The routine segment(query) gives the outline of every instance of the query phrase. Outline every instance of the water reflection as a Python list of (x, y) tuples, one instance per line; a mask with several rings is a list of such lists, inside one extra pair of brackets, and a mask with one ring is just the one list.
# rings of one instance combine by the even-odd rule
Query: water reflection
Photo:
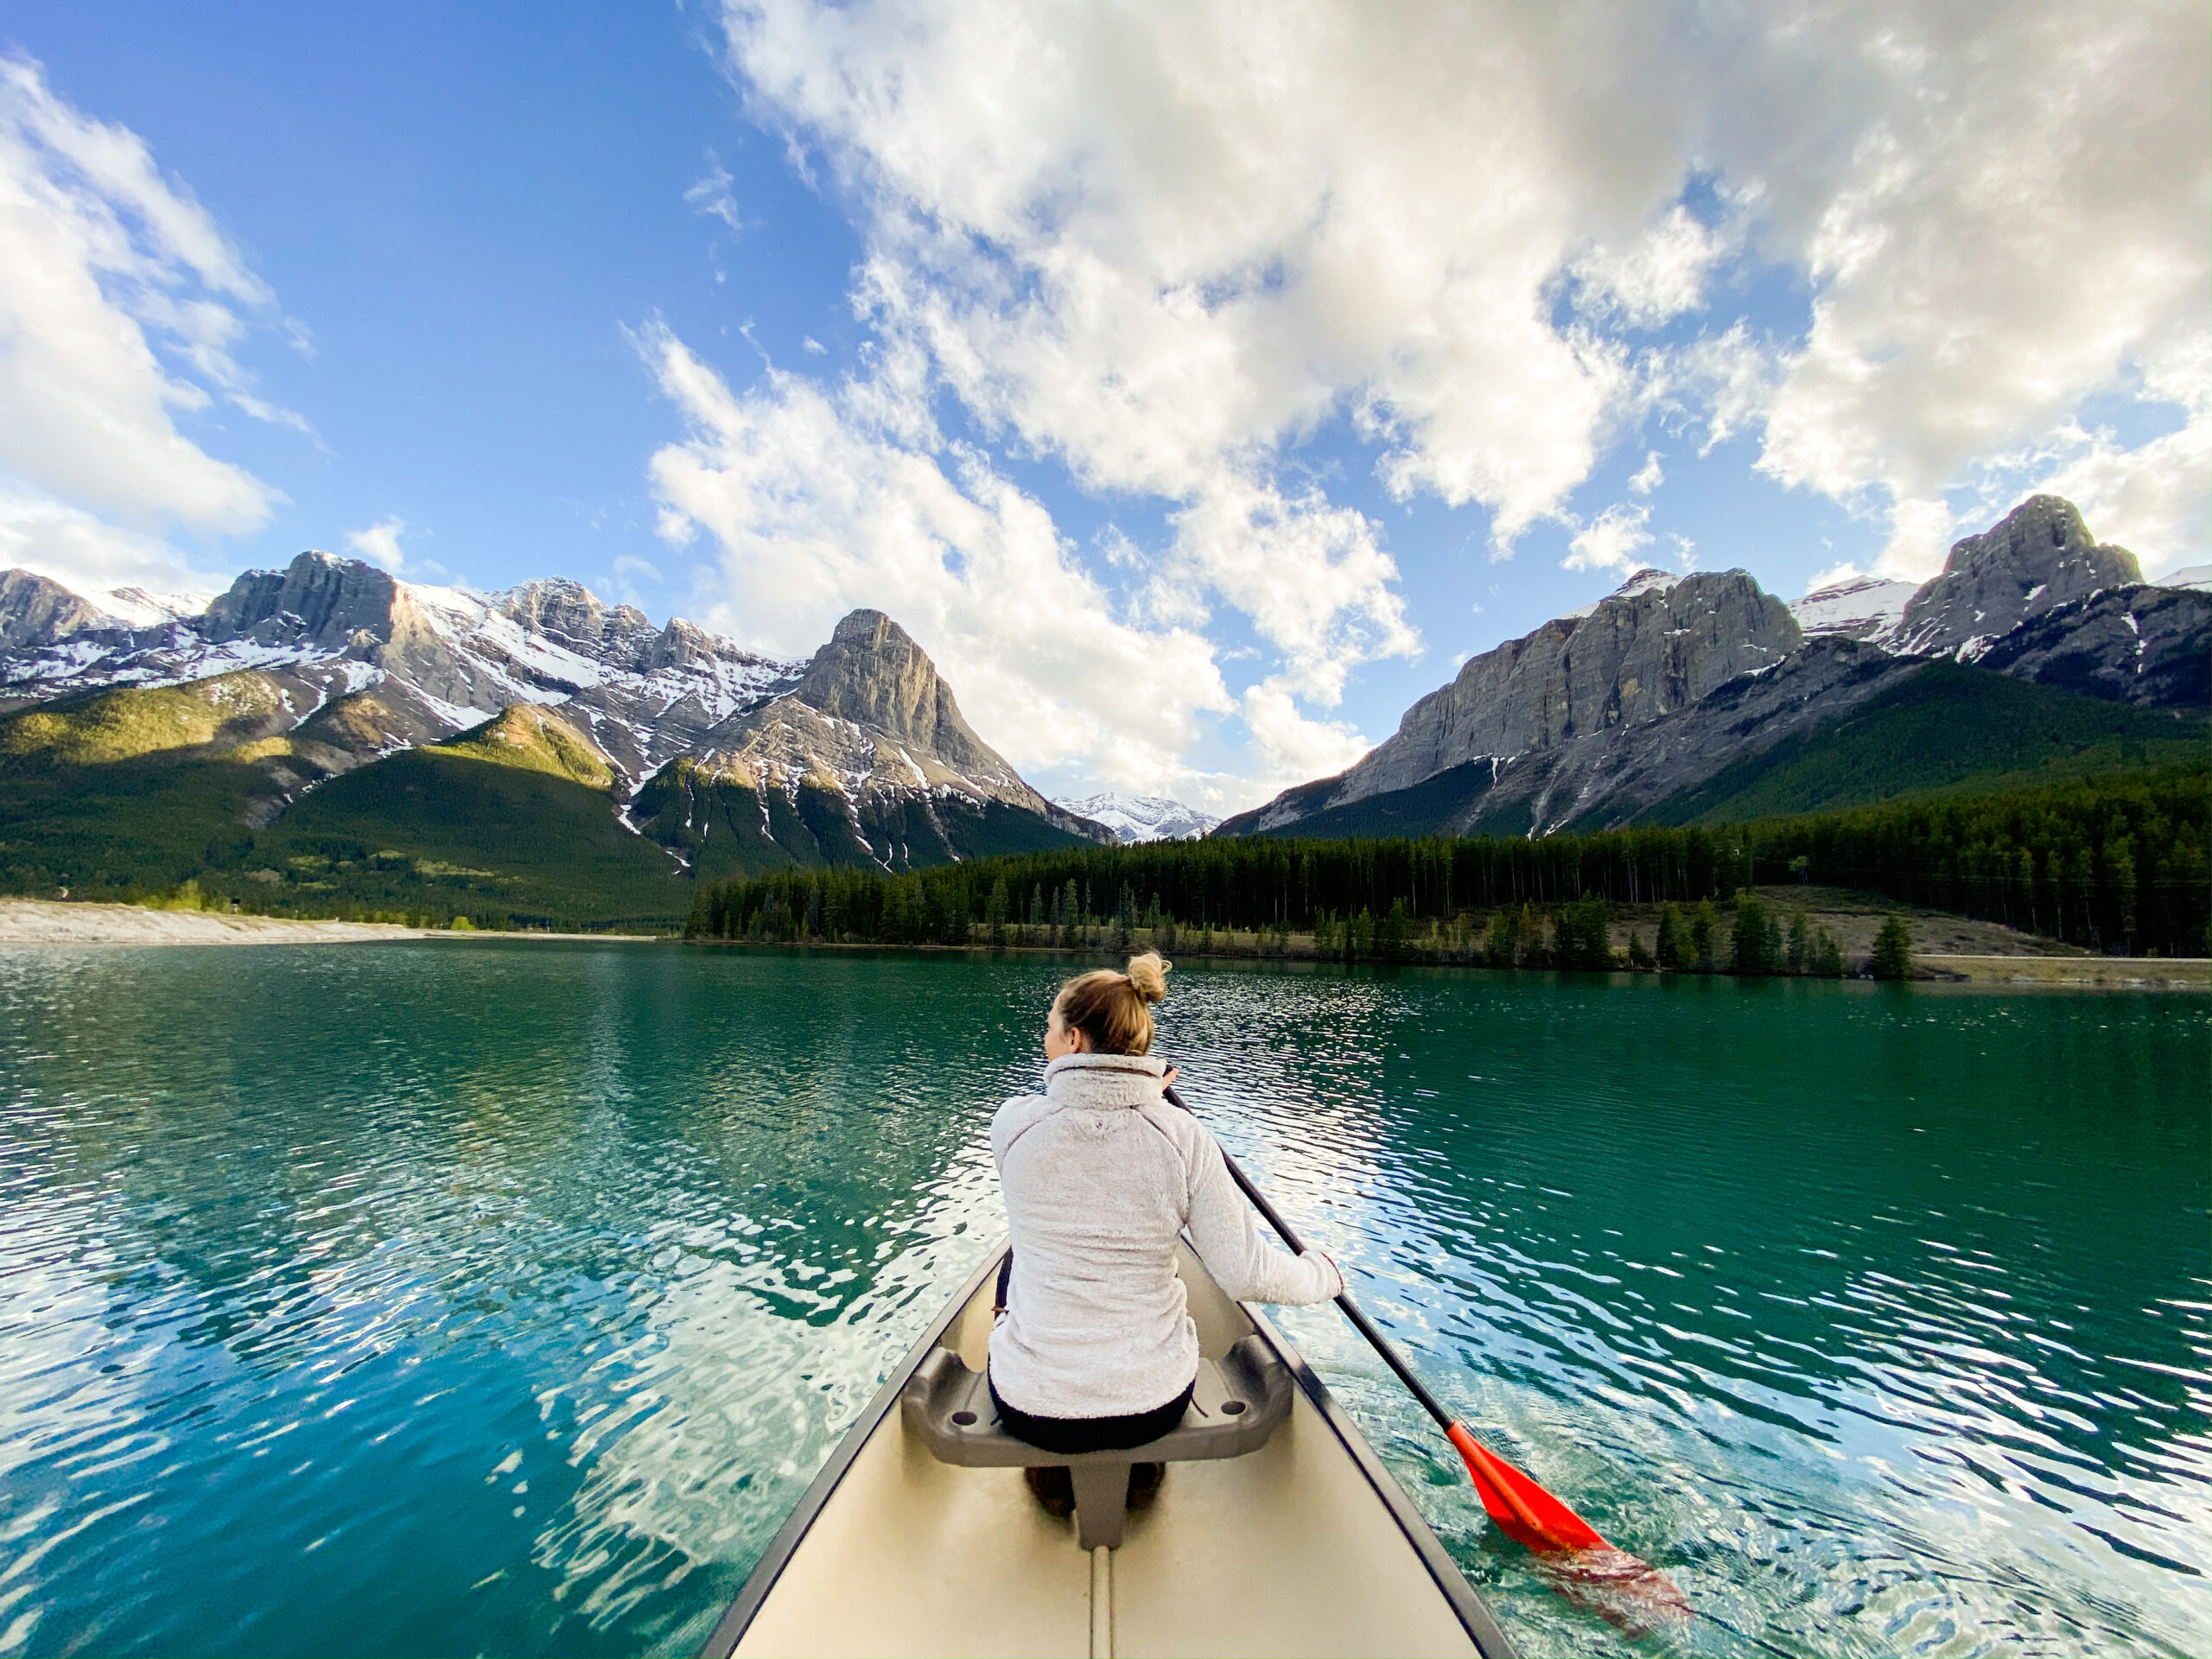
[[(0, 1652), (676, 1652), (696, 1643), (848, 1421), (1001, 1224), (982, 1132), (995, 1101), (1035, 1079), (1034, 1030), (1054, 964), (478, 943), (345, 950), (0, 951)], [(1316, 1241), (1336, 1251), (1448, 1399), (1624, 1545), (1667, 1567), (1712, 1619), (1677, 1642), (1694, 1651), (2201, 1650), (2212, 1631), (2205, 1605), (2206, 1017), (2201, 999), (1867, 995), (1863, 988), (1307, 972), (1186, 972), (1163, 1031), (1196, 1104)], [(1618, 1651), (1627, 1638), (1563, 1602), (1484, 1522), (1450, 1452), (1349, 1333), (1318, 1310), (1287, 1320), (1531, 1651)]]

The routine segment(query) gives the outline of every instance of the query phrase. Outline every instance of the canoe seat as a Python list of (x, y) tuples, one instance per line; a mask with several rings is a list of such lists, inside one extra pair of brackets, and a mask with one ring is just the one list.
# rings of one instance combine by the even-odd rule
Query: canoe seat
[(1294, 1382), (1283, 1362), (1255, 1335), (1236, 1341), (1217, 1362), (1201, 1359), (1191, 1402), (1179, 1427), (1150, 1443), (1124, 1450), (1071, 1454), (1052, 1452), (1014, 1438), (1000, 1426), (984, 1376), (969, 1369), (954, 1349), (939, 1346), (923, 1360), (900, 1393), (904, 1431), (921, 1440), (939, 1461), (954, 1465), (987, 1467), (1067, 1467), (1075, 1490), (1078, 1542), (1084, 1549), (1119, 1547), (1124, 1533), (1129, 1468), (1135, 1463), (1188, 1461), (1234, 1458), (1258, 1449), (1290, 1414)]

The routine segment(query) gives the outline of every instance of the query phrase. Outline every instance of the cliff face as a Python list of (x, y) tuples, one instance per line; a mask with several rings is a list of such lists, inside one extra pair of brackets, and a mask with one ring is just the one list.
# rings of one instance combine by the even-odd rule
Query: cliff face
[(61, 585), (23, 569), (0, 571), (0, 652), (50, 647), (76, 634), (114, 630), (121, 625), (93, 604)]
[(1324, 791), (1313, 785), (1222, 826), (1228, 834), (1273, 829), (1323, 810), (1406, 788), (1449, 769), (1477, 762), (1499, 766), (1581, 740), (1642, 725), (1688, 706), (1743, 675), (1769, 671), (1802, 645), (1802, 634), (1788, 608), (1740, 570), (1675, 578), (1644, 570), (1583, 615), (1561, 618), (1465, 664), (1454, 681), (1413, 705), (1395, 734)]

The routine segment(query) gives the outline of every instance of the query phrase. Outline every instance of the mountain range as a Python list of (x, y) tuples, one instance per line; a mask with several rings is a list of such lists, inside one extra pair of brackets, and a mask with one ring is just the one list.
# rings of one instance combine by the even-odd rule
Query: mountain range
[(569, 906), (586, 887), (618, 909), (682, 912), (677, 881), (791, 868), (854, 866), (889, 871), (1078, 842), (1113, 842), (1114, 832), (1046, 799), (973, 731), (926, 653), (887, 616), (855, 610), (808, 662), (768, 660), (677, 619), (657, 628), (634, 607), (607, 606), (575, 582), (543, 580), (488, 596), (402, 582), (368, 563), (309, 551), (281, 571), (249, 572), (199, 612), (133, 593), (92, 600), (22, 570), (0, 574), (0, 878), (10, 887), (168, 886), (207, 866), (291, 897), (322, 893), (399, 903), (411, 893), (518, 913)]
[(1220, 823), (1174, 800), (1112, 794), (1048, 801), (974, 730), (924, 650), (887, 615), (855, 610), (806, 662), (770, 660), (678, 619), (662, 626), (562, 579), (486, 594), (402, 582), (372, 564), (310, 551), (203, 602), (128, 591), (87, 596), (25, 571), (0, 572), (0, 890), (161, 891), (187, 880), (280, 908), (339, 908), (602, 922), (681, 915), (699, 880), (823, 867), (894, 873), (1009, 853), (1205, 835), (1543, 834), (1644, 823), (1715, 822), (2204, 757), (2212, 679), (2212, 597), (2200, 586), (2146, 584), (2126, 550), (2096, 543), (2069, 503), (2036, 496), (1986, 533), (1958, 543), (1941, 575), (1923, 585), (1854, 580), (1784, 604), (1742, 571), (1637, 574), (1600, 601), (1471, 659), (1357, 764)]
[(1220, 819), (1172, 798), (1107, 791), (1077, 799), (1060, 799), (1056, 803), (1070, 811), (1107, 828), (1122, 845), (1164, 840), (1200, 839), (1219, 823)]
[(1452, 682), (1414, 703), (1394, 735), (1342, 774), (1296, 786), (1217, 828), (1219, 835), (1548, 834), (1649, 823), (1709, 822), (1848, 804), (2004, 777), (2202, 754), (2212, 686), (2212, 597), (2200, 588), (2147, 585), (2126, 550), (2095, 542), (2070, 502), (2037, 495), (1986, 532), (1955, 543), (1942, 573), (1920, 587), (1865, 579), (1817, 590), (1792, 607), (1766, 593), (1741, 569), (1680, 575), (1643, 569), (1603, 601), (1466, 661)]

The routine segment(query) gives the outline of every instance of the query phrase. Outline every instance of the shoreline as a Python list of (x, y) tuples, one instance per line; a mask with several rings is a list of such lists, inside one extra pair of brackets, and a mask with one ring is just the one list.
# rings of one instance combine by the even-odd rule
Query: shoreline
[(416, 940), (527, 939), (545, 941), (657, 942), (659, 936), (419, 929), (396, 924), (297, 919), (192, 910), (170, 910), (130, 905), (0, 898), (0, 945), (244, 945), (385, 943)]
[[(1115, 960), (1115, 952), (1090, 944), (894, 944), (855, 941), (770, 942), (708, 938), (682, 940), (658, 935), (412, 928), (397, 924), (299, 919), (125, 905), (0, 898), (0, 945), (293, 945), (436, 941), (518, 940), (588, 943), (681, 943), (710, 947), (780, 950), (892, 951)], [(1913, 982), (2054, 988), (2212, 991), (2212, 958), (2139, 958), (2039, 954), (2031, 951), (1915, 951)], [(1257, 967), (1319, 966), (1307, 939), (1281, 953), (1262, 950), (1255, 936), (1250, 947), (1200, 952), (1194, 940), (1179, 944), (1176, 954), (1185, 961)], [(1388, 965), (1435, 968), (1471, 967), (1474, 964), (1414, 961)]]

